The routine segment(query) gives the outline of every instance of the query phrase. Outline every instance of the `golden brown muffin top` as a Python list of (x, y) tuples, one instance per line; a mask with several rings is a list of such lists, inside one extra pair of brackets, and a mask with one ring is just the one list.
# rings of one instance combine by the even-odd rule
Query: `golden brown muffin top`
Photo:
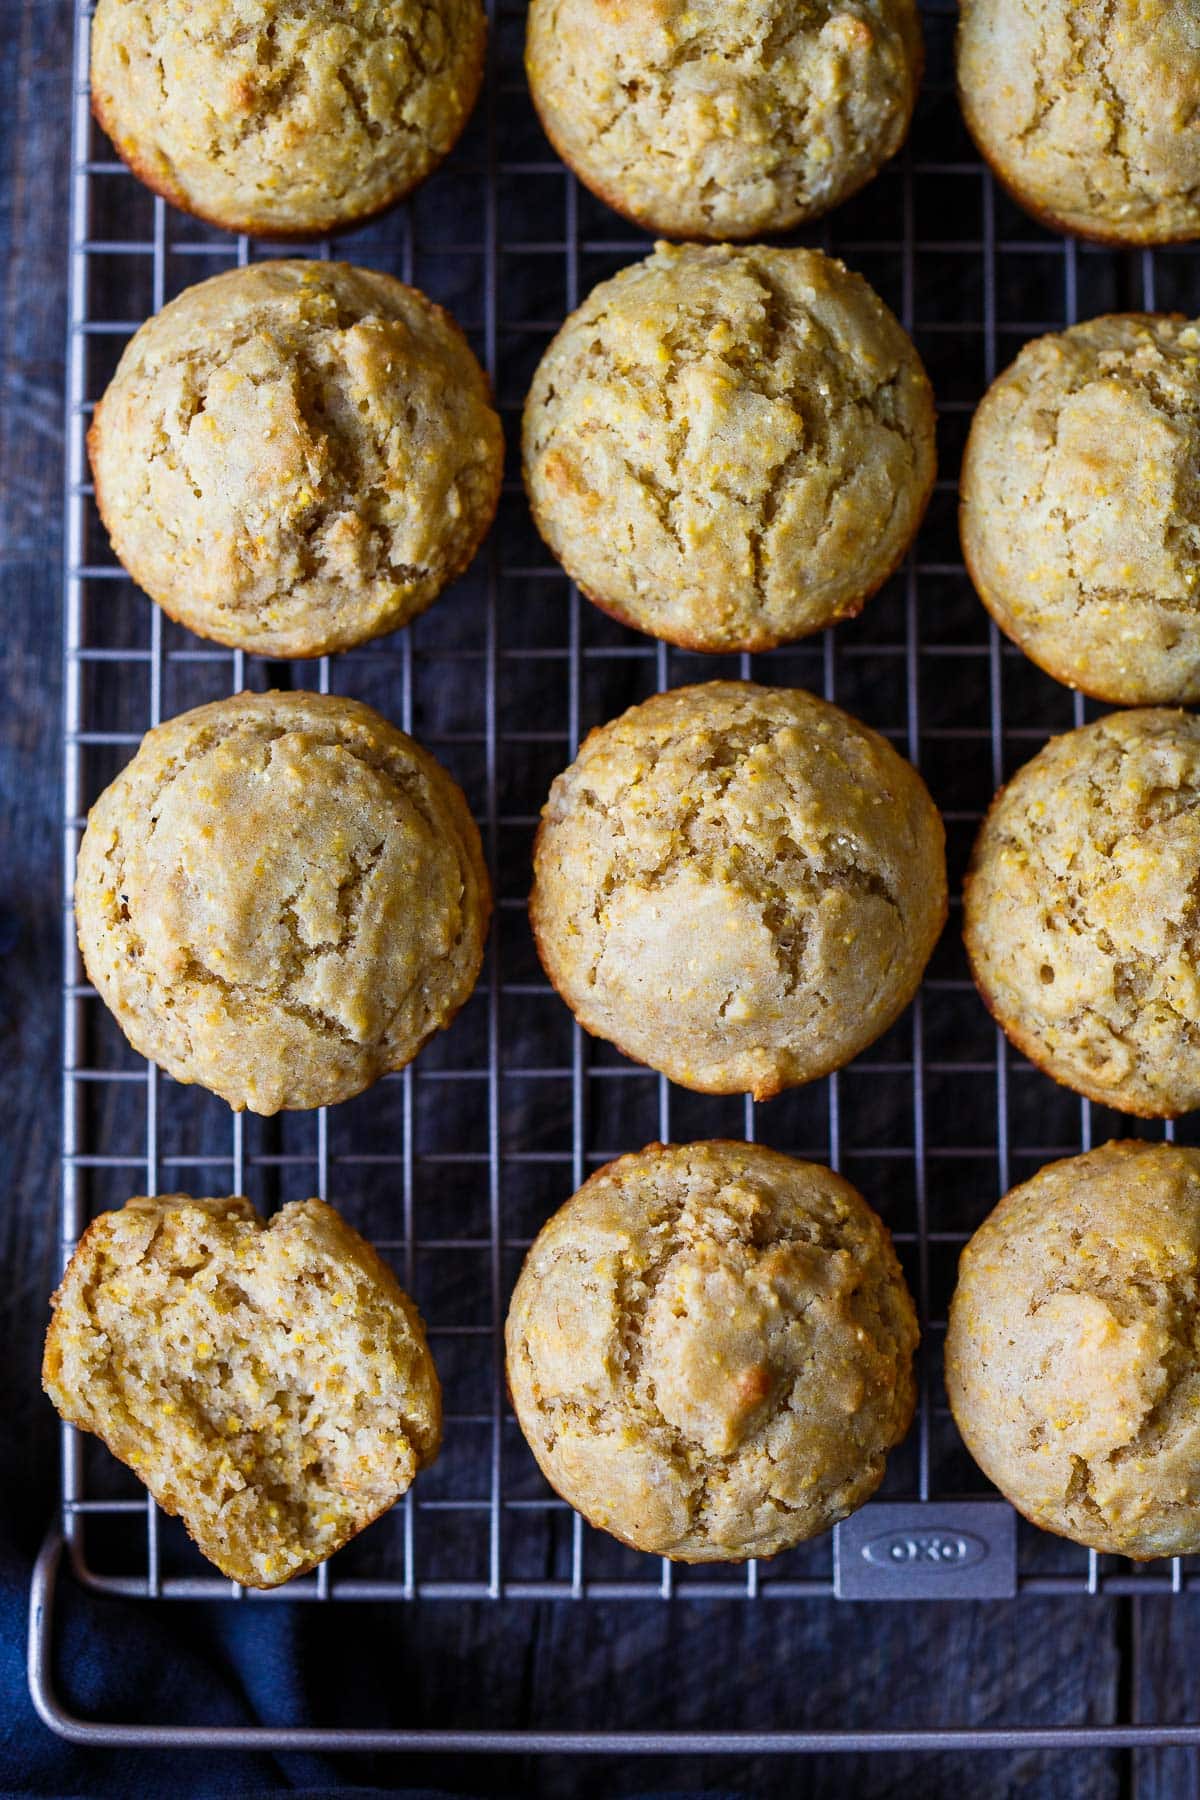
[(135, 757), (91, 809), (79, 857), (75, 899), (80, 942), (89, 975), (136, 1048), (180, 1080), (200, 1082), (237, 1107), (264, 1113), (334, 1103), (407, 1063), (468, 998), (481, 965), (490, 898), (479, 838), (460, 789), (427, 752), (365, 705), (338, 697), (296, 693), (242, 694), (186, 713), (148, 733)]
[(1046, 1167), (1003, 1199), (964, 1249), (946, 1343), (946, 1380), (956, 1422), (975, 1459), (1017, 1508), (1039, 1525), (1099, 1550), (1139, 1557), (1194, 1553), (1200, 1541), (1200, 1151), (1173, 1145), (1118, 1141)]
[(530, 1251), (513, 1295), (506, 1330), (508, 1379), (519, 1421), (549, 1482), (590, 1520), (636, 1547), (694, 1562), (773, 1554), (821, 1531), (862, 1503), (882, 1480), (886, 1454), (907, 1430), (915, 1400), (910, 1360), (918, 1337), (913, 1308), (885, 1227), (856, 1191), (832, 1171), (755, 1145), (717, 1142), (651, 1147), (601, 1168), (546, 1224)]
[(542, 960), (552, 981), (585, 1027), (686, 1086), (712, 1092), (752, 1092), (761, 1099), (843, 1064), (886, 1029), (911, 998), (946, 915), (942, 822), (918, 774), (880, 737), (834, 706), (802, 691), (719, 681), (660, 694), (589, 734), (575, 762), (553, 783), (536, 845), (531, 917)]
[(963, 467), (961, 525), (964, 550), (979, 593), (1001, 626), (1049, 673), (1102, 699), (1128, 704), (1200, 699), (1200, 324), (1177, 317), (1117, 314), (1092, 320), (1028, 343), (984, 398), (973, 423)]
[(175, 204), (231, 231), (279, 237), (320, 235), (371, 216), (404, 195), (431, 171), (455, 143), (477, 98), (483, 72), (486, 22), (480, 0), (356, 0), (352, 7), (333, 0), (99, 0), (92, 28), (91, 73), (94, 112), (120, 153), (142, 179)]
[(912, 342), (866, 282), (820, 251), (659, 245), (653, 255), (598, 286), (563, 326), (538, 366), (524, 410), (524, 468), (536, 522), (550, 548), (593, 600), (627, 623), (686, 647), (759, 650), (812, 632), (858, 610), (902, 558), (920, 519), (935, 473), (932, 393)]
[(958, 79), (965, 119), (983, 154), (1020, 201), (1047, 223), (1085, 235), (1132, 243), (1153, 243), (1194, 237), (1200, 229), (1200, 125), (1195, 102), (1200, 86), (1200, 7), (1195, 0), (959, 0)]
[(187, 289), (135, 333), (99, 406), (88, 438), (99, 507), (117, 553), (136, 581), (171, 615), (206, 637), (267, 656), (312, 656), (353, 645), (402, 625), (426, 607), (469, 562), (495, 514), (502, 472), (504, 439), (483, 372), (450, 315), (393, 277), (343, 264), (296, 260), (237, 268)]
[(1200, 1105), (1200, 971), (1196, 955), (1197, 890), (1200, 885), (1200, 720), (1184, 712), (1151, 709), (1113, 714), (1052, 740), (997, 796), (977, 840), (965, 893), (965, 937), (975, 979), (994, 1015), (1019, 1048), (1056, 1079), (1101, 1103), (1148, 1118), (1171, 1116)]
[(528, 13), (526, 63), (533, 100), (559, 153), (603, 199), (650, 230), (687, 238), (742, 238), (783, 230), (820, 215), (862, 186), (903, 142), (914, 104), (921, 60), (920, 22), (914, 0), (716, 0), (533, 0)]

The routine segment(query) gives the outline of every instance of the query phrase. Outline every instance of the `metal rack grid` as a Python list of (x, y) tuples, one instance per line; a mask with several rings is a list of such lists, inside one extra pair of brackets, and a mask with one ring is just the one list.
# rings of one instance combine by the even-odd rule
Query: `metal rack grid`
[[(939, 392), (941, 478), (915, 554), (858, 621), (770, 656), (703, 659), (636, 636), (589, 608), (536, 541), (512, 466), (497, 527), (472, 573), (404, 634), (318, 664), (271, 664), (192, 639), (138, 594), (114, 560), (95, 512), (84, 444), (88, 416), (130, 332), (185, 285), (273, 250), (196, 224), (144, 193), (88, 117), (89, 5), (79, 0), (75, 49), (67, 397), (64, 894), (87, 807), (157, 720), (242, 686), (310, 685), (367, 698), (428, 744), (459, 775), (481, 824), (499, 901), (484, 977), (460, 1020), (408, 1070), (330, 1113), (244, 1118), (136, 1060), (82, 977), (69, 902), (64, 905), (63, 1261), (90, 1217), (137, 1191), (247, 1192), (261, 1207), (313, 1193), (332, 1199), (391, 1259), (422, 1307), (447, 1391), (446, 1448), (392, 1515), (314, 1574), (271, 1594), (247, 1596), (207, 1570), (181, 1533), (93, 1441), (64, 1430), (62, 1520), (40, 1563), (30, 1626), (32, 1691), (47, 1723), (82, 1742), (331, 1745), (365, 1748), (783, 1749), (1015, 1744), (1200, 1742), (1200, 1728), (1125, 1724), (1097, 1729), (731, 1734), (412, 1732), (185, 1731), (74, 1720), (54, 1697), (52, 1595), (60, 1551), (85, 1588), (130, 1597), (259, 1601), (636, 1599), (797, 1602), (834, 1591), (828, 1539), (762, 1565), (697, 1573), (629, 1552), (589, 1528), (542, 1484), (504, 1402), (499, 1330), (519, 1256), (542, 1220), (598, 1163), (648, 1140), (743, 1134), (844, 1169), (892, 1226), (918, 1302), (923, 1332), (919, 1416), (879, 1498), (934, 1501), (988, 1491), (956, 1440), (940, 1387), (940, 1337), (958, 1249), (1001, 1192), (1045, 1161), (1134, 1127), (1054, 1088), (1005, 1046), (971, 989), (953, 920), (916, 1004), (886, 1038), (844, 1072), (763, 1106), (686, 1094), (583, 1037), (538, 970), (523, 911), (531, 836), (548, 784), (588, 728), (656, 688), (727, 673), (811, 687), (861, 713), (922, 767), (947, 820), (953, 883), (991, 791), (1053, 731), (1083, 721), (1086, 707), (1002, 641), (969, 589), (953, 528), (957, 457), (978, 394), (1026, 337), (1105, 309), (1187, 303), (1197, 257), (1183, 250), (1128, 255), (1057, 238), (1032, 225), (995, 187), (964, 136), (951, 85), (951, 0), (926, 0), (929, 74), (908, 149), (871, 187), (807, 237), (867, 274), (915, 336)], [(592, 285), (649, 246), (577, 185), (545, 146), (519, 68), (524, 8), (493, 0), (486, 92), (463, 145), (406, 208), (338, 244), (337, 253), (413, 280), (459, 316), (491, 373), (510, 439), (530, 373), (551, 332)], [(1021, 1529), (1018, 1587), (1032, 1594), (1143, 1595), (1200, 1588), (1200, 1574), (1179, 1560), (1141, 1570)]]

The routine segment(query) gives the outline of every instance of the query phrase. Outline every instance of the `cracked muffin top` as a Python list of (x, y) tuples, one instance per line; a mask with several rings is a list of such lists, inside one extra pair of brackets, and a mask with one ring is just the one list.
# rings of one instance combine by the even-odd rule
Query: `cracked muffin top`
[(423, 180), (454, 146), (476, 101), (483, 74), (487, 20), (479, 0), (359, 0), (351, 7), (328, 0), (99, 0), (91, 32), (92, 109), (117, 150), (138, 176), (165, 199), (227, 230), (277, 238), (317, 236), (361, 221), (390, 206)]
[(1083, 1155), (1050, 1164), (1000, 1202), (963, 1251), (944, 1352), (947, 1390), (956, 1423), (973, 1457), (1014, 1506), (1039, 1526), (1103, 1552), (1142, 1558), (1200, 1552), (1200, 1152), (1183, 1146), (1116, 1141)]
[(229, 1578), (252, 1587), (271, 1588), (323, 1561), (394, 1503), (437, 1452), (441, 1435), (441, 1391), (417, 1310), (371, 1247), (329, 1207), (314, 1199), (285, 1205), (266, 1226), (245, 1197), (195, 1199), (176, 1194), (137, 1199), (96, 1219), (82, 1236), (52, 1303), (54, 1314), (46, 1342), (42, 1384), (64, 1419), (95, 1434), (145, 1482), (159, 1504), (182, 1520), (202, 1552)]
[(1102, 1104), (1143, 1117), (1170, 1117), (1200, 1106), (1200, 720), (1185, 712), (1159, 709), (1116, 713), (1050, 741), (996, 796), (975, 845), (964, 895), (965, 938), (973, 973), (985, 1001), (1012, 1042), (1055, 1079)]
[(602, 1167), (545, 1225), (530, 1250), (513, 1295), (506, 1326), (507, 1377), (518, 1421), (546, 1478), (586, 1519), (638, 1549), (694, 1562), (770, 1556), (824, 1530), (865, 1502), (883, 1478), (886, 1455), (906, 1433), (915, 1404), (912, 1357), (918, 1335), (913, 1306), (885, 1226), (858, 1193), (832, 1171), (749, 1143), (711, 1142), (679, 1146), (654, 1145)]
[(406, 1064), (469, 997), (481, 966), (491, 896), (477, 830), (460, 789), (431, 755), (368, 707), (339, 697), (294, 692), (238, 695), (188, 712), (147, 733), (135, 757), (91, 809), (79, 854), (75, 899), (80, 946), (89, 976), (134, 1047), (181, 1082), (199, 1082), (236, 1108), (264, 1113), (336, 1103)]
[(942, 822), (919, 775), (885, 740), (836, 707), (802, 691), (718, 681), (657, 695), (589, 734), (575, 762), (552, 785), (535, 846), (531, 922), (547, 975), (585, 1028), (690, 1089), (766, 1097), (842, 1066), (889, 1027), (913, 996), (947, 914)]
[(538, 367), (525, 407), (524, 472), (536, 522), (546, 542), (589, 598), (627, 624), (685, 647), (708, 651), (758, 650), (814, 632), (857, 611), (900, 562), (918, 526), (936, 471), (932, 392), (911, 341), (868, 284), (834, 260), (814, 250), (658, 245), (653, 255), (597, 287), (557, 334)]
[(1105, 316), (1029, 343), (987, 393), (974, 418), (963, 466), (960, 525), (964, 553), (978, 592), (999, 625), (1043, 668), (1060, 680), (1104, 700), (1124, 704), (1200, 700), (1200, 323), (1161, 315)]
[(532, 96), (553, 145), (594, 193), (650, 231), (686, 238), (744, 238), (787, 229), (823, 213), (862, 187), (903, 143), (915, 103), (922, 53), (919, 17), (914, 0), (743, 0), (733, 8), (723, 0), (533, 0), (528, 13), (526, 63)]
[(407, 623), (468, 565), (493, 520), (502, 476), (503, 436), (483, 372), (461, 332), (445, 311), (390, 276), (346, 265), (296, 260), (234, 269), (188, 289), (140, 328), (126, 348), (87, 437), (99, 508), (116, 552), (134, 579), (167, 613), (204, 637), (258, 654), (284, 658), (317, 656), (362, 642)]
[(981, 153), (1021, 204), (1050, 226), (1106, 241), (1146, 244), (1191, 238), (1200, 233), (1200, 119), (1195, 102), (1200, 86), (1200, 5), (1197, 0), (960, 0), (957, 67), (963, 114)]

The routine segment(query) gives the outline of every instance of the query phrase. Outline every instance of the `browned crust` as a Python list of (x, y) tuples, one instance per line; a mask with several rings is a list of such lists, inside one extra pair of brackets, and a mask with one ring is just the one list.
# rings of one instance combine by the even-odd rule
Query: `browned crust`
[[(513, 1399), (506, 1344), (504, 1359), (505, 1395), (526, 1443), (551, 1491), (591, 1526), (640, 1554), (659, 1556), (690, 1566), (712, 1563), (724, 1563), (736, 1566), (750, 1560), (765, 1561), (822, 1534), (868, 1501), (880, 1486), (885, 1476), (887, 1456), (897, 1448), (909, 1431), (916, 1411), (917, 1385), (912, 1369), (916, 1346), (907, 1366), (909, 1403), (902, 1429), (882, 1456), (878, 1478), (850, 1513), (843, 1513), (816, 1532), (795, 1539), (772, 1552), (748, 1551), (743, 1554), (692, 1555), (640, 1545), (608, 1523), (601, 1523), (559, 1490), (534, 1443), (528, 1437)], [(893, 1272), (911, 1298), (890, 1229), (862, 1194), (839, 1172), (817, 1163), (823, 1172), (833, 1176), (872, 1212), (884, 1236), (893, 1265)], [(654, 1140), (636, 1152), (627, 1152), (595, 1170), (579, 1188), (563, 1202), (564, 1206), (623, 1162), (658, 1151), (666, 1151), (683, 1146)], [(686, 1148), (753, 1148), (790, 1165), (812, 1161), (791, 1156), (767, 1146), (748, 1145), (744, 1139), (712, 1138), (691, 1141)], [(514, 1288), (523, 1276), (541, 1234), (540, 1230), (524, 1255)]]
[(580, 169), (555, 133), (544, 110), (537, 85), (527, 76), (527, 87), (534, 111), (552, 149), (572, 174), (593, 195), (636, 228), (675, 242), (745, 243), (776, 238), (822, 218), (862, 191), (902, 150), (909, 133), (925, 69), (925, 43), (919, 12), (914, 11), (915, 29), (910, 47), (912, 58), (904, 127), (894, 150), (874, 163), (863, 175), (820, 206), (790, 211), (775, 222), (713, 231), (696, 230), (684, 231), (648, 210), (636, 210), (616, 191)]
[(70, 1258), (57, 1286), (50, 1296), (51, 1321), (46, 1334), (42, 1367), (43, 1387), (53, 1368), (55, 1372), (61, 1364), (58, 1342), (58, 1311), (64, 1296), (64, 1290), (70, 1269), (82, 1257), (91, 1251), (89, 1241), (94, 1235), (99, 1236), (101, 1227), (121, 1209), (108, 1209), (90, 1221), (76, 1242)]
[[(1200, 696), (1200, 686), (1187, 694), (1148, 695), (1141, 690), (1135, 694), (1097, 686), (1068, 665), (1065, 659), (1056, 663), (1032, 645), (1031, 634), (1025, 634), (999, 614), (1000, 604), (978, 570), (965, 527), (967, 505), (966, 485), (980, 419), (980, 410), (976, 407), (961, 460), (958, 496), (958, 532), (965, 568), (977, 596), (1001, 632), (1036, 666), (1063, 685), (1099, 702), (1125, 707), (1147, 705), (1188, 704)], [(1187, 316), (1180, 312), (1125, 311), (1097, 315), (1104, 318), (1144, 321), (1167, 320), (1183, 322)], [(984, 401), (1015, 366), (1016, 357), (994, 378), (983, 397)], [(1046, 333), (1028, 343), (1065, 336), (1070, 327), (1062, 331)]]
[[(1114, 1537), (1098, 1534), (1086, 1536), (1076, 1535), (1061, 1524), (1027, 1510), (1002, 1485), (976, 1447), (977, 1440), (973, 1433), (969, 1434), (956, 1407), (952, 1383), (947, 1379), (946, 1386), (951, 1415), (968, 1454), (1002, 1497), (1022, 1519), (1039, 1530), (1063, 1540), (1103, 1554), (1120, 1555), (1136, 1562), (1150, 1561), (1167, 1554), (1189, 1554), (1193, 1552), (1138, 1551)], [(948, 1377), (951, 1364), (948, 1357), (946, 1371)], [(1200, 1550), (1200, 1532), (1195, 1547)]]
[[(311, 1572), (377, 1522), (408, 1490), (407, 1486), (396, 1491), (325, 1555), (314, 1557), (277, 1580), (245, 1581), (241, 1575), (217, 1562), (199, 1542), (186, 1518), (182, 1520), (189, 1537), (203, 1555), (221, 1574), (237, 1584), (260, 1591), (272, 1590)], [(429, 1362), (437, 1410), (437, 1442), (428, 1455), (417, 1454), (416, 1472), (431, 1465), (440, 1453), (443, 1431), (443, 1396), (440, 1378), (428, 1345), (426, 1327), (414, 1301), (401, 1289), (397, 1276), (371, 1243), (355, 1231), (381, 1284), (398, 1292), (412, 1309)], [(43, 1389), (48, 1392), (48, 1383), (58, 1362), (58, 1310), (69, 1270), (87, 1250), (90, 1237), (121, 1209), (111, 1209), (92, 1220), (77, 1241), (69, 1263), (50, 1300), (52, 1318), (46, 1334), (41, 1375)], [(66, 1420), (74, 1429), (98, 1437), (110, 1454), (146, 1486), (138, 1472), (119, 1455), (102, 1432), (73, 1419)], [(167, 1516), (181, 1517), (180, 1510), (155, 1494), (154, 1502)], [(269, 1229), (269, 1223), (254, 1209), (259, 1232)], [(339, 1222), (347, 1231), (354, 1231), (338, 1214)]]
[(248, 215), (237, 219), (200, 208), (179, 185), (158, 177), (144, 157), (122, 143), (102, 94), (91, 88), (91, 112), (120, 158), (145, 187), (178, 210), (216, 228), (270, 243), (309, 243), (364, 226), (387, 214), (423, 184), (442, 164), (458, 144), (478, 102), (487, 62), (487, 21), (485, 16), (477, 41), (478, 47), (474, 65), (466, 72), (472, 95), (451, 141), (416, 179), (395, 186), (381, 203), (356, 209), (351, 207), (330, 215), (324, 222), (310, 227), (285, 227)]
[(956, 89), (962, 116), (976, 149), (995, 180), (1008, 197), (1045, 229), (1093, 243), (1110, 247), (1141, 248), (1188, 243), (1200, 236), (1200, 207), (1197, 211), (1195, 228), (1189, 231), (1163, 235), (1150, 231), (1122, 230), (1109, 225), (1090, 223), (1086, 226), (1057, 214), (1048, 207), (1034, 200), (1012, 175), (1005, 171), (977, 129), (971, 108), (956, 73)]
[(363, 645), (404, 629), (432, 607), (469, 568), (494, 526), (502, 492), (503, 456), (499, 460), (493, 493), (481, 515), (478, 535), (446, 575), (438, 589), (401, 619), (386, 621), (357, 633), (348, 631), (334, 632), (314, 642), (308, 638), (298, 641), (294, 635), (273, 633), (268, 637), (230, 632), (224, 633), (197, 618), (168, 599), (153, 592), (151, 586), (117, 545), (106, 512), (102, 486), (97, 470), (92, 435), (99, 423), (99, 406), (87, 435), (87, 450), (92, 469), (96, 505), (114, 551), (129, 577), (169, 619), (201, 638), (247, 654), (272, 660), (309, 661)]
[(1120, 1096), (1118, 1091), (1061, 1074), (1054, 1066), (1050, 1054), (1034, 1034), (1004, 1012), (984, 977), (971, 918), (971, 897), (979, 867), (981, 847), (986, 831), (1015, 776), (997, 790), (977, 833), (963, 884), (963, 940), (971, 975), (986, 1010), (1008, 1040), (1031, 1064), (1061, 1087), (1074, 1092), (1095, 1103), (1137, 1118), (1150, 1119), (1174, 1119), (1193, 1109), (1196, 1103), (1169, 1108), (1135, 1102)]
[[(911, 530), (883, 572), (844, 601), (823, 621), (789, 634), (761, 632), (718, 642), (708, 637), (679, 630), (653, 629), (620, 602), (598, 594), (581, 582), (550, 542), (533, 494), (528, 459), (521, 453), (522, 482), (529, 510), (543, 543), (579, 591), (595, 607), (616, 622), (656, 640), (690, 652), (717, 655), (758, 654), (815, 636), (841, 623), (858, 617), (869, 599), (879, 592), (900, 568), (916, 540), (935, 489), (937, 477), (936, 408), (934, 392), (914, 344), (913, 351), (922, 374), (927, 402), (926, 421), (934, 445), (930, 473), (917, 504)], [(522, 411), (522, 439), (532, 391), (531, 387)], [(548, 353), (574, 315), (569, 315), (544, 354)]]
[[(113, 550), (129, 576), (170, 619), (204, 640), (260, 657), (298, 661), (312, 660), (370, 642), (406, 627), (425, 612), (468, 570), (495, 524), (503, 488), (506, 449), (502, 421), (496, 409), (490, 376), (476, 356), (462, 327), (450, 311), (417, 289), (380, 270), (369, 270), (373, 278), (385, 280), (408, 296), (415, 297), (464, 348), (483, 379), (485, 403), (491, 410), (499, 428), (499, 450), (494, 462), (492, 491), (481, 510), (477, 533), (450, 567), (437, 590), (400, 620), (386, 621), (360, 632), (336, 631), (317, 639), (294, 632), (258, 633), (220, 632), (179, 607), (178, 603), (153, 591), (153, 586), (116, 541), (100, 473), (100, 448), (104, 434), (103, 421), (108, 389), (96, 405), (86, 437), (86, 450), (91, 471), (96, 506)], [(269, 260), (251, 266), (270, 267)]]
[(1132, 1548), (1118, 1539), (1110, 1538), (1076, 1536), (1048, 1519), (1029, 1512), (1000, 1487), (968, 1444), (969, 1454), (1019, 1517), (1042, 1532), (1102, 1554), (1120, 1555), (1128, 1560), (1142, 1563), (1160, 1559), (1169, 1555), (1192, 1554), (1200, 1547), (1200, 1533), (1193, 1549), (1185, 1551), (1146, 1551)]
[(770, 1551), (756, 1549), (738, 1553), (723, 1551), (709, 1555), (666, 1549), (639, 1544), (609, 1523), (602, 1523), (562, 1492), (556, 1485), (537, 1450), (526, 1436), (525, 1441), (543, 1477), (555, 1496), (574, 1511), (593, 1529), (599, 1531), (639, 1554), (662, 1558), (687, 1566), (719, 1564), (739, 1566), (748, 1561), (768, 1561), (824, 1534), (869, 1501), (878, 1490), (886, 1474), (887, 1455), (897, 1448), (909, 1431), (915, 1411), (916, 1387), (911, 1381), (912, 1403), (903, 1433), (881, 1457), (881, 1464), (877, 1478), (852, 1509), (840, 1513), (816, 1531), (798, 1536)]
[[(665, 1076), (672, 1084), (693, 1092), (723, 1096), (749, 1093), (755, 1102), (766, 1102), (793, 1087), (805, 1086), (849, 1065), (888, 1032), (916, 997), (929, 962), (947, 922), (949, 911), (948, 884), (945, 871), (943, 823), (942, 898), (938, 931), (911, 989), (897, 997), (897, 1002), (872, 1036), (848, 1057), (823, 1065), (803, 1077), (789, 1079), (777, 1072), (748, 1088), (742, 1083), (685, 1079), (666, 1069), (646, 1062), (617, 1039), (592, 1026), (579, 1014), (567, 992), (557, 979), (548, 943), (549, 932), (544, 934), (539, 914), (537, 871), (548, 821), (544, 805), (536, 832), (532, 853), (534, 880), (527, 905), (532, 937), (542, 967), (552, 987), (587, 1034), (614, 1047), (631, 1062)], [(886, 739), (840, 708), (835, 708), (858, 727), (893, 749)], [(593, 728), (580, 746), (580, 753), (590, 738), (606, 729), (610, 721)], [(906, 761), (906, 765), (925, 787), (920, 771)], [(723, 685), (758, 686), (750, 681)], [(930, 795), (930, 802), (940, 822), (941, 815)], [(687, 686), (670, 691), (678, 693), (690, 691)], [(703, 688), (707, 683), (689, 684), (693, 688)]]
[[(919, 502), (910, 535), (878, 578), (839, 603), (836, 610), (824, 621), (789, 634), (763, 632), (721, 642), (679, 630), (653, 630), (619, 602), (600, 596), (577, 579), (563, 563), (564, 569), (584, 597), (600, 611), (617, 622), (646, 636), (689, 652), (715, 655), (760, 654), (787, 644), (803, 641), (858, 617), (870, 599), (881, 590), (903, 564), (920, 529), (936, 483), (936, 463)], [(535, 523), (541, 534), (541, 525), (525, 483)], [(553, 554), (558, 555), (542, 534)]]

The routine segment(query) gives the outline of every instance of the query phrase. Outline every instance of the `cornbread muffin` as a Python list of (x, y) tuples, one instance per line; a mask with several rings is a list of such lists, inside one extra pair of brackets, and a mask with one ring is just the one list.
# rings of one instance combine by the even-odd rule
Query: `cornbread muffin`
[(911, 1001), (947, 914), (942, 822), (918, 773), (879, 736), (838, 708), (799, 690), (770, 689), (743, 682), (716, 682), (657, 695), (589, 734), (575, 762), (553, 784), (535, 844), (531, 921), (545, 972), (583, 1026), (686, 1087), (714, 1093), (752, 1092), (758, 1100), (838, 1068), (878, 1037)]
[(936, 471), (932, 392), (912, 343), (866, 282), (834, 260), (813, 250), (659, 245), (652, 256), (599, 285), (554, 338), (535, 374), (523, 417), (525, 478), (536, 522), (548, 545), (589, 598), (627, 624), (691, 649), (758, 650), (809, 634), (857, 611), (903, 558), (923, 513)]
[(45, 1389), (65, 1420), (95, 1434), (142, 1479), (162, 1508), (180, 1516), (200, 1549), (228, 1578), (252, 1587), (273, 1587), (323, 1561), (392, 1505), (439, 1450), (442, 1396), (419, 1314), (372, 1248), (329, 1207), (315, 1199), (286, 1205), (267, 1226), (243, 1197), (194, 1199), (177, 1194), (131, 1200), (119, 1211), (104, 1213), (85, 1231), (55, 1296), (42, 1373)]
[(1037, 1525), (1101, 1551), (1139, 1558), (1200, 1552), (1200, 1349), (1196, 1337), (1200, 1300), (1200, 1151), (1167, 1144), (1117, 1142), (1049, 1165), (1004, 1198), (963, 1251), (945, 1349), (946, 1383), (955, 1420), (971, 1454), (1011, 1502)]
[(635, 1548), (695, 1563), (771, 1555), (821, 1532), (862, 1504), (881, 1483), (887, 1454), (906, 1433), (915, 1405), (912, 1356), (919, 1336), (914, 1311), (888, 1232), (859, 1193), (832, 1171), (747, 1143), (713, 1142), (679, 1146), (653, 1145), (601, 1168), (546, 1224), (530, 1250), (512, 1298), (506, 1329), (508, 1381), (517, 1419), (546, 1478), (587, 1519)]
[(1170, 1117), (1200, 1105), (1200, 966), (1197, 936), (1197, 894), (1200, 889), (1200, 720), (1182, 711), (1147, 710), (1116, 713), (1052, 740), (995, 798), (975, 845), (964, 897), (966, 947), (981, 995), (1011, 1041), (1055, 1079), (1100, 1103), (1143, 1117)]
[(915, 103), (922, 58), (920, 21), (914, 0), (747, 0), (733, 8), (719, 0), (532, 0), (528, 13), (526, 65), (533, 100), (555, 149), (589, 187), (609, 204), (649, 230), (687, 238), (744, 238), (787, 229), (821, 214), (862, 187), (903, 143)]
[(962, 474), (961, 536), (966, 560), (979, 593), (997, 622), (1038, 664), (1058, 679), (1106, 701), (1130, 704), (1200, 700), (1200, 323), (1175, 317), (1105, 316), (1029, 343), (986, 395), (973, 421)]
[(491, 896), (478, 833), (459, 788), (433, 757), (371, 709), (347, 698), (296, 692), (240, 695), (192, 710), (148, 732), (134, 758), (92, 808), (79, 852), (75, 899), (80, 946), (89, 977), (135, 1048), (183, 1083), (199, 1082), (239, 1109), (264, 1113), (336, 1103), (410, 1061), (471, 995), (481, 965)]
[(960, 0), (956, 65), (965, 120), (983, 156), (1018, 201), (1051, 227), (1106, 241), (1148, 245), (1193, 237), (1200, 231), (1200, 120), (1195, 105), (1200, 83), (1200, 7), (1195, 0)]
[(494, 517), (502, 478), (503, 436), (483, 371), (448, 313), (390, 276), (341, 264), (289, 260), (231, 270), (185, 291), (135, 333), (95, 414), (88, 439), (99, 510), (118, 555), (134, 579), (173, 617), (204, 637), (265, 656), (313, 657), (362, 642), (409, 622), (468, 566)]
[(280, 238), (317, 236), (361, 222), (402, 198), (434, 169), (455, 144), (477, 99), (484, 67), (486, 20), (480, 0), (356, 0), (352, 7), (324, 0), (98, 0), (91, 37), (92, 110), (120, 154), (141, 179), (170, 202), (230, 231)]

